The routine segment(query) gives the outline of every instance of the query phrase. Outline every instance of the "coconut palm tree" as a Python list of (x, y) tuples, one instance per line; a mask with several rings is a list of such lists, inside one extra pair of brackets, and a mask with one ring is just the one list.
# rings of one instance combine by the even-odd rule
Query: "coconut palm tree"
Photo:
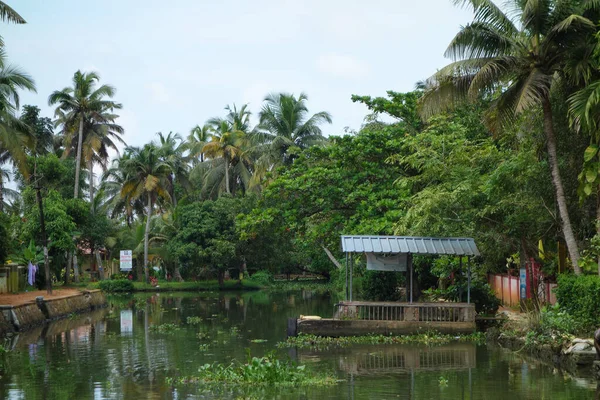
[[(237, 172), (244, 174), (244, 163), (237, 163), (240, 159), (245, 158), (245, 162), (249, 162), (246, 151), (249, 149), (250, 138), (247, 134), (250, 130), (250, 123), (249, 121), (250, 113), (247, 109), (247, 105), (242, 106), (239, 111), (235, 105), (233, 107), (227, 106), (228, 115), (224, 118), (215, 118), (211, 119), (207, 122), (211, 129), (211, 140), (203, 146), (202, 151), (206, 156), (212, 160), (212, 171), (206, 175), (209, 181), (220, 182), (220, 180), (214, 178), (221, 169), (223, 170), (224, 182), (226, 193), (231, 194), (230, 170), (232, 165), (236, 166), (240, 165)], [(250, 179), (247, 175), (244, 179)]]
[(572, 263), (577, 274), (581, 273), (578, 263), (579, 251), (569, 216), (565, 194), (558, 163), (551, 97), (552, 89), (561, 81), (581, 82), (583, 78), (589, 74), (595, 29), (595, 23), (584, 16), (583, 3), (593, 5), (598, 2), (580, 2), (517, 0), (508, 1), (506, 13), (491, 0), (455, 0), (455, 4), (468, 5), (474, 9), (475, 15), (473, 22), (463, 27), (451, 42), (445, 54), (454, 61), (427, 80), (425, 93), (420, 102), (420, 111), (425, 118), (451, 107), (456, 103), (476, 98), (481, 95), (498, 93), (490, 109), (489, 117), (498, 121), (500, 125), (513, 123), (517, 115), (526, 110), (541, 108), (543, 114), (545, 139), (553, 183), (562, 223), (562, 229)]
[(148, 262), (148, 253), (150, 226), (151, 218), (154, 211), (154, 205), (159, 197), (170, 202), (170, 197), (168, 189), (168, 178), (172, 171), (169, 165), (160, 159), (160, 151), (158, 147), (152, 143), (146, 145), (142, 148), (130, 147), (126, 149), (128, 156), (122, 166), (126, 172), (127, 179), (123, 184), (121, 191), (121, 196), (128, 202), (132, 202), (138, 199), (145, 199), (147, 205), (146, 216), (146, 228), (144, 238), (144, 270), (146, 282), (149, 283)]
[(326, 141), (320, 126), (325, 123), (332, 123), (331, 115), (324, 111), (316, 113), (310, 116), (306, 103), (308, 99), (307, 95), (303, 93), (297, 98), (292, 94), (284, 93), (268, 94), (264, 101), (263, 107), (259, 115), (259, 130), (264, 136), (263, 140), (269, 143), (267, 153), (275, 164), (290, 164), (294, 159), (298, 149), (304, 149), (313, 145), (322, 144)]
[(0, 47), (0, 148), (2, 152), (6, 151), (12, 161), (26, 177), (27, 176), (26, 153), (25, 149), (34, 144), (34, 137), (32, 128), (15, 116), (20, 104), (19, 90), (27, 90), (35, 92), (35, 84), (32, 78), (17, 67), (8, 64), (6, 54), (4, 50)]
[(70, 137), (77, 132), (76, 160), (76, 166), (74, 192), (74, 197), (77, 198), (79, 194), (79, 181), (82, 159), (84, 131), (87, 124), (97, 123), (102, 124), (109, 124), (114, 123), (114, 119), (106, 118), (113, 110), (122, 108), (121, 104), (105, 99), (114, 97), (115, 89), (109, 85), (102, 85), (96, 88), (100, 78), (96, 72), (84, 73), (77, 71), (73, 77), (72, 87), (67, 87), (60, 91), (53, 92), (49, 97), (48, 101), (49, 105), (58, 105), (54, 114), (58, 117), (57, 122), (63, 126), (63, 134), (68, 144)]
[(187, 158), (183, 155), (186, 150), (182, 137), (178, 134), (174, 134), (171, 132), (165, 136), (160, 132), (158, 133), (159, 141), (158, 146), (160, 159), (164, 162), (169, 165), (171, 172), (168, 177), (169, 185), (169, 191), (174, 208), (177, 206), (177, 198), (175, 192), (175, 184), (176, 182), (185, 189), (189, 189), (189, 166)]
[(198, 125), (192, 129), (190, 133), (187, 138), (187, 142), (185, 144), (186, 147), (192, 160), (193, 165), (197, 165), (198, 161), (200, 162), (204, 162), (204, 158), (203, 147), (210, 141), (211, 137), (211, 125), (206, 124), (201, 127)]
[(0, 20), (11, 23), (21, 24), (25, 24), (26, 22), (18, 13), (4, 2), (0, 1)]

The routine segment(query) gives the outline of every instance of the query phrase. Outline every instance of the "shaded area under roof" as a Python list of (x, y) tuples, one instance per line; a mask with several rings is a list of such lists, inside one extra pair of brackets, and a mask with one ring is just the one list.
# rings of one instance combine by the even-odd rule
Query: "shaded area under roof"
[(444, 238), (422, 237), (390, 236), (373, 236), (341, 235), (343, 252), (352, 253), (403, 253), (437, 255), (454, 255), (479, 256), (480, 254), (473, 238)]

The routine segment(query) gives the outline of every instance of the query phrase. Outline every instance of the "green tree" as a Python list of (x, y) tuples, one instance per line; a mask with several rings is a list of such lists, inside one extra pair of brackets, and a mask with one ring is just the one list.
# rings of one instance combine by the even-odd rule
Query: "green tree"
[(127, 171), (127, 179), (123, 184), (121, 191), (121, 196), (129, 201), (145, 198), (147, 206), (146, 211), (146, 228), (144, 238), (144, 270), (146, 282), (149, 283), (148, 257), (150, 226), (156, 200), (160, 198), (165, 200), (170, 201), (170, 196), (168, 190), (168, 178), (172, 172), (169, 165), (160, 159), (160, 151), (154, 144), (150, 143), (141, 148), (131, 147), (126, 148), (129, 155), (122, 167)]
[(76, 157), (76, 169), (74, 191), (74, 198), (79, 197), (79, 179), (82, 160), (84, 130), (87, 123), (95, 122), (100, 124), (113, 122), (115, 118), (106, 118), (107, 113), (120, 108), (121, 104), (105, 99), (114, 97), (115, 88), (109, 85), (102, 85), (96, 88), (100, 78), (96, 72), (84, 73), (78, 70), (73, 76), (72, 87), (67, 87), (50, 95), (48, 101), (49, 105), (57, 105), (55, 114), (62, 125), (62, 131), (67, 144), (76, 132), (77, 136)]
[(309, 116), (309, 111), (306, 104), (308, 99), (307, 95), (302, 93), (296, 98), (293, 94), (283, 93), (269, 94), (265, 99), (259, 117), (260, 122), (258, 128), (263, 136), (263, 140), (268, 143), (268, 149), (265, 151), (270, 163), (277, 165), (283, 164), (289, 165), (297, 155), (299, 150), (318, 144), (324, 144), (326, 140), (322, 133), (321, 125), (332, 122), (331, 115), (327, 112), (322, 111)]
[(177, 207), (176, 184), (187, 190), (190, 186), (188, 177), (189, 175), (189, 169), (188, 158), (184, 156), (186, 148), (180, 135), (171, 132), (164, 136), (160, 131), (158, 134), (159, 139), (158, 148), (160, 159), (170, 167), (170, 173), (168, 176), (169, 188), (169, 192), (174, 207)]
[(579, 251), (570, 218), (558, 161), (551, 94), (561, 78), (579, 82), (589, 74), (589, 66), (581, 55), (589, 52), (591, 40), (596, 29), (594, 22), (583, 16), (584, 8), (580, 3), (549, 1), (536, 2), (515, 0), (510, 2), (510, 14), (504, 12), (489, 0), (456, 0), (456, 4), (468, 4), (473, 7), (475, 14), (474, 21), (462, 28), (452, 41), (445, 54), (455, 61), (442, 69), (430, 79), (421, 104), (423, 116), (428, 117), (461, 101), (476, 98), (483, 93), (492, 94), (503, 88), (490, 107), (489, 118), (505, 124), (513, 122), (516, 115), (524, 111), (541, 107), (544, 117), (543, 122), (549, 163), (564, 234), (571, 260), (577, 274), (581, 273), (578, 263)]
[(192, 159), (192, 164), (196, 165), (195, 164), (204, 162), (204, 154), (203, 149), (206, 144), (210, 141), (211, 137), (211, 127), (208, 123), (202, 126), (202, 127), (198, 125), (193, 128), (187, 138), (185, 145), (188, 151), (189, 151), (189, 155)]

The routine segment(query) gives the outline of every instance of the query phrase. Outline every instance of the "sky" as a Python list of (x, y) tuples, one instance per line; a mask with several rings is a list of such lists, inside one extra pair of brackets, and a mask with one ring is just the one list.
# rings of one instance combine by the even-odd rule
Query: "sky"
[(45, 116), (53, 117), (53, 109), (46, 104), (49, 94), (70, 85), (76, 70), (99, 72), (102, 83), (112, 84), (117, 90), (115, 100), (123, 104), (119, 121), (125, 130), (124, 140), (130, 145), (138, 146), (155, 139), (157, 132), (178, 132), (186, 137), (192, 127), (212, 117), (224, 116), (226, 104), (248, 104), (255, 122), (263, 99), (270, 92), (307, 93), (309, 112), (327, 111), (332, 114), (333, 124), (322, 127), (325, 135), (342, 135), (345, 127), (359, 129), (368, 111), (364, 105), (351, 103), (351, 94), (383, 96), (387, 90), (412, 91), (416, 82), (427, 78), (449, 62), (442, 53), (461, 26), (471, 21), (472, 11), (455, 7), (450, 0), (306, 0), (302, 1), (274, 0), (173, 0), (169, 2), (154, 0), (105, 0), (98, 2), (75, 0), (7, 0), (27, 21), (27, 25), (0, 25), (0, 34), (5, 40), (9, 61), (29, 73), (36, 81), (37, 93), (23, 93), (20, 103), (37, 105)]

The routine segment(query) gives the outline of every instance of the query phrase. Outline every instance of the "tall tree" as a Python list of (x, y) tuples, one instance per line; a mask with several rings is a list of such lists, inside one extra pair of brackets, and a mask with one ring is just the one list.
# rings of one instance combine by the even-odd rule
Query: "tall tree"
[(115, 88), (109, 85), (102, 85), (96, 88), (100, 78), (96, 72), (84, 73), (78, 70), (73, 76), (72, 87), (67, 87), (60, 91), (53, 92), (48, 99), (49, 105), (57, 105), (55, 115), (59, 117), (58, 121), (63, 125), (63, 133), (67, 139), (77, 131), (76, 164), (76, 173), (74, 189), (74, 197), (77, 198), (79, 194), (79, 179), (82, 157), (84, 130), (86, 124), (92, 121), (99, 123), (111, 123), (115, 120), (106, 119), (106, 113), (121, 108), (121, 104), (105, 99), (114, 97)]
[(160, 159), (168, 165), (171, 171), (168, 177), (169, 187), (169, 191), (174, 207), (177, 207), (177, 199), (175, 191), (175, 187), (176, 183), (185, 189), (189, 188), (189, 179), (188, 181), (189, 169), (188, 161), (184, 154), (186, 147), (182, 144), (183, 140), (179, 134), (174, 134), (171, 132), (164, 136), (160, 131), (158, 134), (159, 139), (158, 148)]
[(211, 137), (211, 125), (206, 124), (201, 127), (200, 125), (195, 126), (191, 131), (187, 138), (186, 147), (189, 152), (189, 156), (192, 157), (192, 164), (195, 164), (204, 162), (204, 156), (203, 149), (206, 144), (210, 141)]
[[(514, 122), (515, 116), (526, 110), (540, 107), (543, 114), (545, 139), (553, 183), (564, 235), (571, 261), (577, 274), (582, 273), (578, 264), (579, 250), (572, 226), (558, 161), (551, 93), (560, 80), (567, 78), (576, 83), (589, 74), (589, 60), (591, 40), (596, 29), (594, 22), (583, 16), (584, 9), (581, 2), (510, 0), (506, 6), (511, 12), (505, 12), (490, 0), (453, 0), (456, 4), (472, 6), (475, 13), (474, 21), (462, 28), (449, 45), (445, 55), (454, 60), (428, 80), (426, 90), (421, 102), (422, 116), (427, 117), (463, 101), (476, 98), (482, 94), (493, 94), (499, 92), (490, 109), (489, 118), (505, 125)], [(585, 2), (591, 5), (596, 2)]]
[(332, 122), (331, 115), (327, 112), (322, 111), (309, 116), (309, 112), (306, 104), (308, 99), (307, 94), (301, 93), (297, 99), (293, 94), (283, 93), (269, 94), (265, 99), (259, 118), (260, 122), (258, 128), (267, 137), (263, 139), (269, 143), (269, 155), (274, 158), (275, 163), (290, 164), (297, 155), (297, 150), (306, 148), (313, 145), (325, 143), (326, 139), (322, 134), (321, 125)]
[(127, 172), (128, 179), (124, 183), (121, 190), (121, 196), (132, 201), (138, 199), (145, 198), (147, 203), (146, 218), (146, 227), (144, 237), (144, 270), (146, 282), (149, 283), (148, 256), (150, 223), (154, 208), (157, 199), (160, 198), (170, 201), (170, 197), (168, 189), (168, 177), (171, 172), (170, 166), (160, 159), (160, 152), (156, 145), (150, 143), (141, 148), (129, 147), (125, 150), (130, 154), (123, 166)]

